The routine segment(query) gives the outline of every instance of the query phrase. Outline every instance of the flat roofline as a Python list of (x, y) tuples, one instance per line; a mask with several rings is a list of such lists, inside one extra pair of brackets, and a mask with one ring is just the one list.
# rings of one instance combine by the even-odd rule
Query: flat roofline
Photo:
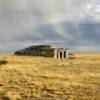
[(68, 50), (70, 49), (58, 48), (41, 48), (39, 49), (48, 50), (52, 50), (56, 49), (63, 50)]
[(70, 49), (64, 48), (53, 48), (56, 49), (61, 49), (68, 50)]

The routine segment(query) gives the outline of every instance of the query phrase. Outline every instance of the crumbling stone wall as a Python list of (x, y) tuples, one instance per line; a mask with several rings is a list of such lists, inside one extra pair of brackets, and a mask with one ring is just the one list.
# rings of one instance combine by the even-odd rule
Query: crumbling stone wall
[(35, 56), (39, 56), (50, 57), (60, 59), (64, 59), (68, 58), (68, 50), (67, 49), (59, 48), (52, 48), (48, 45), (41, 45), (39, 46), (31, 46), (29, 47), (15, 52), (16, 55), (23, 55), (30, 56), (28, 55)]
[(68, 51), (70, 50), (64, 49), (55, 49), (54, 54), (54, 58), (61, 59), (68, 59)]

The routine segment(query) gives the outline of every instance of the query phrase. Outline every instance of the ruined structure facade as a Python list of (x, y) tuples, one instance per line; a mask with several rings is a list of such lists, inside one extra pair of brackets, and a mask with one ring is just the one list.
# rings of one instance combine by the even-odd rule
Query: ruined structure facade
[(60, 59), (68, 59), (68, 52), (69, 50), (68, 49), (60, 48), (51, 48), (51, 46), (49, 45), (39, 45), (35, 46), (31, 46), (29, 47), (15, 52), (15, 55), (21, 55), (34, 56), (39, 56), (50, 57)]

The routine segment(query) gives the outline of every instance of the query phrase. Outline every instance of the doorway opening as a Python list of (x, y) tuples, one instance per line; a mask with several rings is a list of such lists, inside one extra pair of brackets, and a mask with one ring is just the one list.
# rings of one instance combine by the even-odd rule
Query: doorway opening
[(63, 54), (62, 56), (62, 52), (60, 52), (60, 58), (62, 58)]
[(64, 51), (64, 58), (66, 58), (66, 51)]

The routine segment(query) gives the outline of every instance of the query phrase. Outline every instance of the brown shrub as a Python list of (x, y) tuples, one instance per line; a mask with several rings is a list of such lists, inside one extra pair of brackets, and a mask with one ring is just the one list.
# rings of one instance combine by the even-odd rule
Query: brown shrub
[(8, 63), (8, 61), (6, 60), (0, 60), (0, 65), (4, 65)]

